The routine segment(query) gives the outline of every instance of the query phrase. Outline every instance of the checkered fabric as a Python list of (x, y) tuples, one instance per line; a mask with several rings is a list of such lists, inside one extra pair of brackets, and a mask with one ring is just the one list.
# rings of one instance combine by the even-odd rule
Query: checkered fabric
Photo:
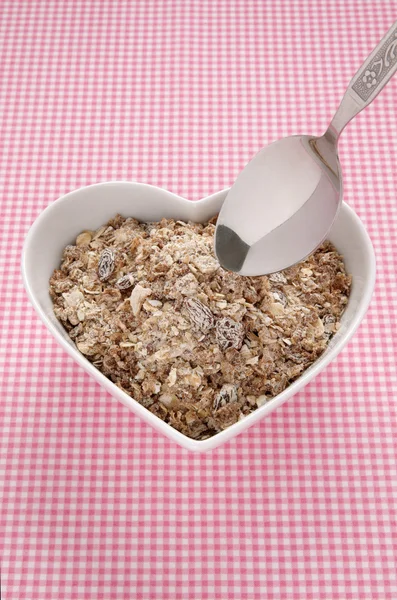
[(94, 383), (55, 342), (31, 309), (21, 282), (20, 261), (23, 238), (37, 215), (59, 195), (88, 183), (114, 179), (138, 180), (164, 187), (193, 200), (230, 185), (249, 158), (268, 142), (293, 133), (320, 133), (325, 129), (352, 75), (397, 17), (397, 0), (360, 0), (114, 0), (2, 0), (0, 26), (1, 327), (0, 439), (1, 457), (1, 597), (7, 600), (373, 600), (397, 599), (397, 283), (397, 80), (392, 80), (372, 106), (353, 121), (341, 138), (340, 153), (345, 176), (345, 198), (366, 224), (376, 249), (378, 265), (377, 286), (368, 316), (347, 348), (320, 376), (277, 411), (237, 438), (211, 453), (195, 456), (156, 433)]

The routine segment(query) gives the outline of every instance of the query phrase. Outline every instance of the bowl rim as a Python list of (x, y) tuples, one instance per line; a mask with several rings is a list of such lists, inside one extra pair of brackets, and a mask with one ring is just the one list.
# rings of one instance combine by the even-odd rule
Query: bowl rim
[[(298, 379), (269, 401), (226, 429), (205, 440), (195, 440), (178, 431), (148, 410), (135, 399), (119, 388), (97, 369), (65, 338), (61, 336), (41, 307), (31, 287), (26, 263), (29, 246), (44, 219), (64, 203), (88, 188), (122, 185), (161, 192), (179, 203), (200, 206), (214, 202), (227, 194), (229, 187), (193, 202), (165, 189), (150, 184), (124, 180), (114, 180), (95, 183), (75, 189), (62, 195), (41, 211), (31, 226), (25, 238), (22, 251), (21, 269), (24, 286), (30, 301), (37, 314), (55, 339), (72, 358), (103, 387), (112, 395), (117, 391), (119, 402), (122, 396), (126, 405), (151, 426), (185, 448), (194, 452), (203, 452), (214, 449), (255, 424), (298, 392), (333, 360), (352, 338), (367, 311), (374, 289), (376, 277), (376, 262), (374, 250), (370, 237), (359, 217), (351, 207), (342, 201), (341, 211), (345, 211), (360, 231), (369, 264), (369, 273), (360, 302), (348, 328), (344, 334), (326, 354), (321, 355), (317, 361), (301, 374)], [(131, 402), (134, 406), (132, 410)]]

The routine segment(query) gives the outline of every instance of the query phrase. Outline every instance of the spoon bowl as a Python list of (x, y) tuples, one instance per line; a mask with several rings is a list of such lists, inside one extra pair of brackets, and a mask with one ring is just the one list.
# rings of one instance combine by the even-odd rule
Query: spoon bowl
[[(258, 275), (258, 264), (262, 271), (268, 273), (283, 270), (295, 262), (297, 254), (302, 259), (309, 255), (325, 238), (335, 219), (342, 200), (342, 175), (334, 143), (324, 136), (319, 138), (302, 135), (287, 137), (271, 144), (260, 151), (240, 174), (231, 189), (218, 219), (215, 243), (216, 254), (223, 267), (244, 275)], [(242, 200), (244, 196), (243, 210), (247, 218), (241, 216)], [(255, 219), (248, 218), (248, 215), (255, 215)]]

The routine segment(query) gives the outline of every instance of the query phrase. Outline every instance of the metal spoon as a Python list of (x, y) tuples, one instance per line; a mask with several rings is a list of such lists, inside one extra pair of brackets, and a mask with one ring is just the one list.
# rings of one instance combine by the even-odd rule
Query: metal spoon
[(343, 194), (342, 173), (337, 152), (337, 145), (340, 134), (351, 119), (370, 104), (397, 70), (397, 21), (367, 59), (351, 81), (336, 113), (324, 135), (319, 137), (305, 135), (288, 137), (275, 142), (263, 149), (253, 158), (239, 175), (228, 193), (218, 218), (215, 236), (215, 251), (220, 264), (226, 269), (245, 275), (259, 275), (280, 271), (305, 258), (323, 242), (334, 221), (341, 203)]

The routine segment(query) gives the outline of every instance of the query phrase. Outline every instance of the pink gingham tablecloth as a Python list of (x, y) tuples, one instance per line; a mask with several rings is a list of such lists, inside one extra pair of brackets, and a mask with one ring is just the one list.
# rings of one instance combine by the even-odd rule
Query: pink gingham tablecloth
[(247, 160), (265, 144), (287, 134), (323, 132), (353, 73), (397, 17), (397, 1), (362, 1), (146, 0), (85, 1), (1, 0), (0, 158), (1, 364), (1, 597), (7, 600), (273, 600), (386, 600), (397, 599), (397, 301), (397, 80), (393, 79), (373, 105), (352, 122), (339, 142), (345, 178), (345, 198), (366, 224), (376, 249), (378, 268), (376, 291), (368, 315), (348, 347), (318, 378), (268, 418), (214, 452), (195, 456), (156, 433), (94, 383), (57, 345), (32, 311), (21, 283), (20, 258), (23, 239), (36, 216), (58, 196), (79, 186), (110, 179), (138, 180), (161, 186), (194, 200), (230, 185)]

